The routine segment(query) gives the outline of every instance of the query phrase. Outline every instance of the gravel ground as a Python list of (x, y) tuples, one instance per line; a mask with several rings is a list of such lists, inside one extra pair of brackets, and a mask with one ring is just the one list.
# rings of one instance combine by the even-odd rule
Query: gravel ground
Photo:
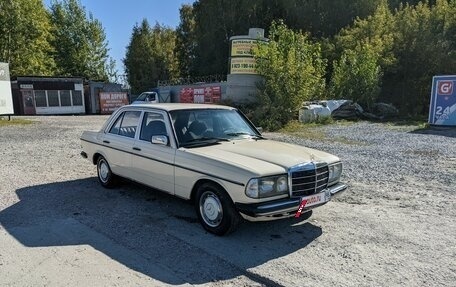
[(326, 136), (318, 141), (275, 133), (265, 134), (270, 138), (316, 148), (338, 155), (344, 162), (343, 181), (349, 183), (351, 189), (328, 204), (315, 210), (313, 215), (306, 223), (291, 219), (262, 223), (245, 223), (233, 234), (227, 237), (217, 237), (205, 232), (197, 221), (193, 208), (189, 203), (141, 186), (127, 182), (112, 191), (101, 188), (97, 181), (95, 167), (80, 157), (79, 137), (83, 130), (98, 130), (105, 120), (105, 116), (30, 117), (35, 122), (30, 125), (0, 127), (0, 286), (121, 286), (196, 285), (219, 286), (456, 286), (456, 129), (415, 130), (414, 126), (399, 126), (362, 122), (346, 125), (331, 125), (318, 128)]

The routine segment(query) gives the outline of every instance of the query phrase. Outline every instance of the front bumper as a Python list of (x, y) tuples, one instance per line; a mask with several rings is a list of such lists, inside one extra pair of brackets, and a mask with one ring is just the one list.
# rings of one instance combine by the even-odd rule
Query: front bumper
[[(301, 198), (298, 197), (294, 198), (289, 198), (271, 201), (270, 202), (250, 204), (236, 203), (235, 205), (237, 209), (244, 218), (250, 221), (267, 221), (290, 217), (294, 216), (298, 209), (301, 202)], [(341, 183), (337, 184), (327, 188), (326, 191), (330, 193), (330, 199), (334, 196), (338, 195), (347, 189), (348, 185)], [(326, 204), (329, 200), (321, 204), (308, 207), (304, 207), (303, 213), (319, 206)]]

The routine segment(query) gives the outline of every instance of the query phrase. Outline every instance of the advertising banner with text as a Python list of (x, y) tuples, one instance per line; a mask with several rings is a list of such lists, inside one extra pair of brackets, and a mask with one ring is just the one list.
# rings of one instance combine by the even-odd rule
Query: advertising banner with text
[(216, 103), (220, 102), (221, 98), (221, 86), (211, 86), (209, 87), (194, 87), (182, 88), (180, 92), (180, 103), (206, 103), (204, 104), (212, 103)]
[(103, 114), (110, 114), (120, 107), (124, 105), (128, 105), (129, 103), (127, 93), (119, 92), (101, 92), (100, 94), (99, 92), (100, 106), (100, 112)]
[(232, 57), (241, 56), (253, 56), (252, 50), (257, 41), (252, 39), (235, 39), (237, 40), (232, 40), (231, 47), (231, 55)]
[(256, 70), (255, 69), (255, 59), (253, 58), (246, 58), (238, 57), (236, 58), (231, 58), (230, 63), (230, 73), (233, 74), (257, 74)]

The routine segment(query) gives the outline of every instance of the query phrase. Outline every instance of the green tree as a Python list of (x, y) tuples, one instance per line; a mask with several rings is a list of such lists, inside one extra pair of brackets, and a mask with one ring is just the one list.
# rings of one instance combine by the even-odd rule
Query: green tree
[(379, 0), (356, 0), (352, 1), (338, 0), (317, 0), (313, 1), (291, 0), (284, 1), (278, 0), (234, 0), (230, 1), (216, 0), (199, 0), (193, 4), (193, 16), (195, 20), (194, 34), (195, 43), (191, 59), (192, 73), (196, 75), (226, 74), (228, 70), (229, 44), (229, 37), (237, 35), (243, 35), (247, 33), (249, 28), (258, 27), (266, 29), (266, 33), (272, 21), (282, 19), (287, 26), (294, 30), (308, 31), (313, 38), (331, 37), (344, 27), (351, 23), (357, 16), (364, 18), (371, 14), (377, 6)]
[(432, 76), (440, 74), (453, 74), (456, 68), (456, 0), (437, 0), (434, 6), (425, 1), (415, 6), (406, 5), (401, 7), (396, 14), (396, 26), (397, 36), (395, 40), (394, 51), (398, 61), (398, 67), (385, 76), (386, 84), (384, 88), (384, 97), (400, 106), (403, 111), (412, 114), (426, 114), (428, 110)]
[(112, 60), (108, 54), (108, 44), (104, 30), (101, 23), (90, 14), (88, 15), (79, 0), (62, 0), (60, 1), (53, 1), (51, 7), (51, 21), (53, 25), (53, 30), (54, 38), (52, 43), (55, 51), (54, 58), (57, 65), (57, 69), (60, 75), (73, 76), (81, 76), (93, 80), (107, 81), (111, 77), (115, 77), (115, 73), (112, 69)]
[(257, 64), (256, 68), (258, 73), (264, 77), (264, 81), (259, 87), (259, 96), (258, 101), (259, 105), (254, 114), (254, 119), (267, 129), (272, 130), (278, 129), (294, 117), (296, 113), (301, 106), (303, 101), (313, 100), (321, 98), (325, 88), (325, 82), (324, 78), (326, 62), (321, 56), (321, 48), (319, 44), (310, 41), (308, 35), (300, 32), (294, 32), (281, 22), (275, 22), (271, 25), (269, 35), (270, 41), (266, 44), (259, 44), (255, 54)]
[(195, 20), (193, 10), (193, 6), (185, 4), (180, 7), (180, 23), (176, 30), (176, 42), (175, 53), (178, 61), (180, 76), (183, 77), (188, 77), (192, 74), (194, 69), (192, 65), (194, 60), (196, 43), (195, 36)]
[(352, 26), (342, 29), (335, 39), (336, 51), (340, 56), (344, 50), (355, 50), (359, 47), (369, 45), (369, 49), (379, 56), (379, 63), (382, 69), (385, 70), (393, 69), (397, 59), (396, 58), (393, 50), (395, 38), (396, 37), (395, 32), (396, 25), (394, 16), (390, 9), (386, 0), (381, 0), (373, 15), (369, 16), (365, 19), (357, 18), (354, 22)]
[(368, 43), (366, 45), (359, 47), (355, 50), (345, 50), (342, 55), (340, 60), (334, 62), (333, 73), (330, 84), (330, 92), (333, 97), (337, 99), (349, 99), (359, 103), (363, 106), (369, 108), (377, 99), (380, 93), (381, 75), (381, 69), (378, 63), (379, 61), (378, 55), (372, 47)]
[(0, 61), (9, 62), (12, 76), (25, 75), (46, 75), (53, 74), (55, 69), (55, 64), (51, 56), (52, 48), (50, 44), (52, 38), (51, 31), (51, 26), (48, 14), (41, 0), (2, 0), (0, 3)]
[(326, 0), (304, 1), (294, 0), (296, 1), (282, 1), (285, 22), (291, 29), (301, 29), (310, 33), (314, 37), (331, 37), (338, 33), (343, 28), (350, 24), (357, 18), (364, 18), (372, 14), (375, 10), (378, 4), (379, 0), (356, 0), (352, 1), (340, 0)]
[(145, 18), (140, 25), (136, 25), (133, 29), (132, 35), (127, 50), (124, 62), (127, 79), (131, 87), (132, 93), (140, 93), (156, 86), (159, 80), (175, 80), (178, 76), (178, 65), (176, 57), (174, 53), (176, 40), (175, 32), (171, 28), (163, 27), (157, 23), (152, 29)]
[[(335, 40), (335, 51), (341, 55), (345, 55), (351, 51), (358, 51), (356, 47), (363, 47), (369, 44), (369, 49), (378, 60), (378, 64), (383, 72), (381, 91), (379, 100), (395, 104), (403, 113), (414, 114), (427, 114), (428, 108), (432, 75), (454, 73), (456, 66), (456, 0), (416, 1), (406, 1), (412, 3), (399, 5), (393, 13), (388, 5), (394, 2), (382, 0), (374, 14), (365, 19), (357, 19), (352, 26), (342, 30)], [(346, 61), (346, 57), (335, 64), (339, 67)], [(334, 83), (340, 80), (336, 78), (331, 80)]]

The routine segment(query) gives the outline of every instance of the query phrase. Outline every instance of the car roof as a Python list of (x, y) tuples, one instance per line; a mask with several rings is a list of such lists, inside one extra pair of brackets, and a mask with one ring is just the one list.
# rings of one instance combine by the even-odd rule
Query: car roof
[(123, 107), (139, 107), (154, 108), (163, 110), (168, 111), (180, 110), (209, 109), (221, 109), (232, 110), (236, 108), (222, 105), (208, 104), (203, 104), (181, 103), (141, 103), (139, 104), (134, 104)]

